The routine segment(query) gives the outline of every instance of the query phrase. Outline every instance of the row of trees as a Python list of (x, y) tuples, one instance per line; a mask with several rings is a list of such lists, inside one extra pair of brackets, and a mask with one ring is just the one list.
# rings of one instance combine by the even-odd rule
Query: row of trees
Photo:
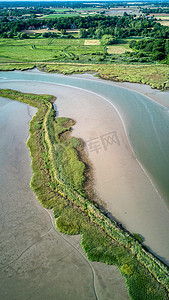
[(54, 10), (49, 9), (41, 7), (31, 7), (27, 8), (23, 8), (17, 9), (19, 8), (7, 9), (8, 8), (4, 9), (0, 9), (0, 16), (9, 17), (14, 17), (12, 16), (18, 17), (22, 17), (20, 16), (31, 14), (29, 15), (35, 16), (39, 14), (49, 14), (54, 13)]
[[(158, 8), (143, 8), (142, 11), (143, 13), (148, 14), (160, 13), (164, 13), (169, 14), (169, 6), (168, 8), (166, 7), (160, 7)], [(167, 4), (166, 5), (167, 7)]]
[(50, 29), (53, 28), (60, 30), (76, 28), (81, 29), (81, 37), (83, 38), (87, 37), (92, 38), (96, 38), (100, 39), (104, 34), (109, 34), (117, 38), (123, 38), (135, 36), (141, 36), (157, 38), (169, 38), (169, 28), (158, 23), (154, 19), (150, 18), (142, 17), (135, 18), (134, 16), (125, 14), (121, 17), (113, 16), (115, 17), (99, 15), (83, 17), (77, 16), (67, 17), (63, 17), (55, 19), (39, 19), (33, 18), (26, 20), (12, 20), (10, 21), (6, 18), (0, 19), (0, 37), (7, 36), (10, 31), (10, 37), (16, 35), (23, 30), (27, 30), (31, 27), (38, 29), (44, 27), (44, 26)]

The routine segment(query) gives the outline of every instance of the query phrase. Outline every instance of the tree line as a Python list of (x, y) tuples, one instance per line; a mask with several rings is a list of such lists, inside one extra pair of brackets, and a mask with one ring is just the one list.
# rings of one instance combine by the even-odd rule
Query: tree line
[(16, 20), (14, 19), (9, 20), (9, 18), (5, 17), (1, 17), (0, 22), (0, 37), (11, 38), (16, 36), (20, 32), (24, 30), (28, 30), (30, 27), (36, 29), (42, 28), (44, 26), (49, 29), (53, 28), (58, 30), (71, 29), (83, 29), (81, 36), (82, 37), (96, 38), (100, 39), (103, 35), (108, 34), (112, 35), (112, 37), (120, 38), (124, 38), (138, 36), (160, 38), (169, 38), (169, 29), (167, 26), (163, 26), (154, 19), (141, 16), (136, 18), (135, 16), (124, 13), (124, 15), (119, 17), (117, 16), (111, 16), (99, 15), (82, 17), (80, 16), (64, 17), (52, 19), (45, 19), (29, 18), (25, 20), (21, 19)]

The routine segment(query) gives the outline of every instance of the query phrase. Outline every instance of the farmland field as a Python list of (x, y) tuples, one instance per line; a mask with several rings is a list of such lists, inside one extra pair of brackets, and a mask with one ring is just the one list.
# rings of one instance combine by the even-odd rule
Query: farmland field
[[(23, 70), (35, 67), (47, 72), (57, 72), (66, 74), (90, 72), (97, 73), (101, 78), (118, 81), (126, 81), (150, 84), (154, 88), (165, 89), (169, 87), (168, 72), (168, 66), (160, 64), (151, 64), (129, 63), (129, 59), (124, 52), (128, 52), (132, 50), (128, 47), (129, 39), (123, 39), (123, 43), (111, 46), (98, 45), (100, 40), (72, 39), (40, 38), (22, 39), (20, 40), (0, 38), (0, 70), (15, 70), (13, 69)], [(89, 45), (86, 45), (86, 40)]]
[(41, 19), (49, 19), (61, 17), (70, 17), (80, 15), (78, 13), (74, 12), (70, 13), (72, 12), (64, 12), (62, 13), (61, 11), (60, 13), (45, 15), (44, 15), (38, 18)]
[(126, 52), (124, 51), (133, 51), (127, 46), (129, 45), (123, 44), (119, 45), (112, 45), (107, 47), (108, 53), (111, 54), (121, 54)]
[(56, 12), (67, 12), (71, 10), (68, 8), (54, 8), (51, 10), (54, 10)]
[[(7, 39), (9, 40), (4, 39), (0, 39), (0, 62), (14, 62), (51, 61), (66, 61), (79, 60), (85, 61), (93, 56), (93, 60), (96, 62), (100, 54), (104, 54), (104, 47), (100, 45), (84, 45), (84, 39), (54, 39), (48, 38), (46, 39), (29, 39), (21, 40)], [(95, 51), (99, 52), (99, 55), (93, 55), (97, 52)]]
[(160, 24), (164, 26), (169, 26), (169, 19), (167, 20), (160, 21)]
[(84, 45), (100, 45), (100, 41), (95, 39), (90, 40), (89, 38), (89, 40), (85, 40), (84, 43)]
[[(117, 44), (109, 46), (102, 45), (99, 39), (78, 39), (74, 37), (70, 39), (66, 38), (37, 38), (33, 36), (29, 39), (23, 39), (19, 40), (13, 39), (0, 39), (0, 63), (19, 62), (66, 62), (70, 63), (74, 62), (79, 63), (96, 64), (100, 64), (105, 63), (112, 64), (112, 55), (116, 55), (115, 56), (116, 63), (128, 63), (130, 59), (124, 55), (126, 51), (132, 51), (129, 47), (129, 39), (124, 39)], [(75, 35), (79, 33), (71, 30), (67, 33)], [(45, 32), (46, 29), (41, 29)]]

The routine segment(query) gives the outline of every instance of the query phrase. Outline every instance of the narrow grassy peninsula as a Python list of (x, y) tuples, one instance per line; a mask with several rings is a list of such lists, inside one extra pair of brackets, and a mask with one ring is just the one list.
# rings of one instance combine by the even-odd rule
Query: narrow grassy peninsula
[(32, 164), (33, 176), (31, 180), (31, 187), (34, 191), (40, 203), (46, 208), (53, 210), (56, 221), (56, 226), (60, 232), (67, 234), (81, 234), (82, 240), (81, 244), (89, 259), (94, 261), (98, 261), (116, 265), (125, 279), (130, 298), (134, 300), (144, 299), (151, 300), (167, 300), (169, 296), (169, 270), (165, 265), (144, 248), (137, 235), (131, 235), (120, 227), (118, 226), (116, 222), (109, 219), (98, 207), (92, 200), (91, 194), (86, 189), (86, 184), (89, 178), (84, 155), (82, 141), (70, 135), (71, 128), (74, 124), (73, 120), (66, 118), (56, 118), (56, 114), (53, 105), (55, 98), (49, 95), (44, 95), (24, 94), (16, 91), (4, 89), (6, 90), (0, 90), (0, 96), (26, 103), (37, 108), (37, 112), (30, 123), (30, 137), (27, 143), (32, 159)]

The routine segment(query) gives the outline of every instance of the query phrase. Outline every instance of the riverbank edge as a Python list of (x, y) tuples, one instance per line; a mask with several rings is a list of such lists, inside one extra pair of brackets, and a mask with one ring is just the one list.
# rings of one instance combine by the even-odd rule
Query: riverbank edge
[[(77, 213), (78, 209), (94, 223), (98, 225), (106, 234), (108, 239), (110, 237), (116, 244), (127, 251), (129, 256), (133, 256), (136, 261), (147, 269), (160, 284), (169, 292), (168, 279), (169, 272), (167, 267), (156, 258), (152, 254), (145, 250), (143, 246), (132, 236), (117, 225), (115, 221), (111, 220), (102, 212), (97, 208), (95, 204), (88, 200), (82, 191), (78, 192), (72, 187), (68, 186), (59, 179), (54, 161), (54, 148), (52, 142), (53, 137), (52, 134), (51, 129), (55, 120), (55, 112), (53, 108), (53, 102), (55, 98), (51, 96), (46, 96), (48, 100), (42, 101), (40, 106), (39, 102), (35, 99), (41, 97), (34, 94), (34, 99), (28, 99), (31, 94), (24, 94), (17, 92), (13, 92), (9, 90), (1, 90), (1, 96), (29, 104), (37, 108), (39, 112), (35, 116), (30, 123), (30, 138), (27, 144), (31, 153), (32, 161), (33, 176), (31, 182), (31, 187), (35, 192), (40, 203), (47, 208), (52, 208), (54, 204), (53, 196), (61, 197), (70, 202), (69, 209), (73, 209), (71, 205), (75, 208)], [(41, 184), (38, 177), (37, 170), (37, 161), (36, 161), (37, 150), (40, 155), (39, 147), (34, 150), (31, 140), (33, 138), (37, 138), (41, 131), (41, 137), (43, 141), (43, 146), (48, 157), (41, 155), (40, 164), (41, 171), (45, 172), (45, 182), (47, 181), (49, 187), (50, 184), (49, 200), (48, 198), (45, 204), (41, 191), (38, 191)], [(56, 224), (58, 229), (65, 233), (73, 234), (80, 233), (82, 234), (82, 246), (89, 258), (94, 260), (87, 248), (83, 236), (84, 232), (78, 232), (81, 230), (75, 226), (75, 230), (70, 233), (68, 227), (65, 231), (63, 224), (63, 219), (54, 208), (54, 212), (56, 219)], [(130, 281), (131, 273), (131, 263), (118, 265), (117, 261), (114, 265), (118, 266), (120, 271), (126, 280), (129, 293), (132, 299), (136, 299), (131, 290), (131, 285)], [(159, 299), (167, 299), (167, 294), (165, 298), (163, 294), (162, 298), (156, 298)], [(68, 126), (67, 131), (71, 130), (71, 126)], [(42, 167), (47, 163), (47, 168)], [(46, 179), (53, 179), (50, 182)], [(110, 260), (105, 262), (110, 263)], [(63, 130), (65, 133), (65, 126)], [(99, 260), (97, 256), (96, 260)]]
[(138, 65), (106, 64), (87, 64), (69, 63), (37, 62), (25, 62), (21, 63), (17, 62), (13, 62), (9, 63), (0, 63), (0, 71), (7, 71), (22, 70), (20, 71), (30, 70), (36, 68), (40, 71), (48, 73), (55, 73), (67, 75), (78, 74), (91, 73), (100, 78), (105, 80), (109, 80), (113, 82), (126, 82), (144, 84), (151, 86), (154, 89), (165, 90), (169, 90), (168, 70), (168, 66), (159, 64), (157, 65)]

